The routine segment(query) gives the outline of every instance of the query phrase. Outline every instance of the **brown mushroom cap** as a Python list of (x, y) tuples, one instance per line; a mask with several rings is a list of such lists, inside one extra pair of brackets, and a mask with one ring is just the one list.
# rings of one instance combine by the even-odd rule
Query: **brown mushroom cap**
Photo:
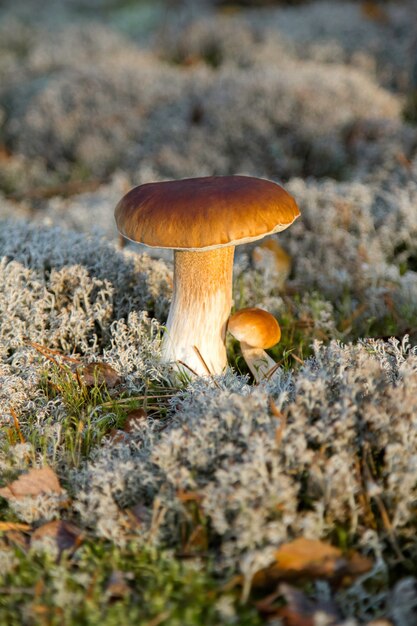
[(231, 245), (243, 244), (285, 229), (299, 216), (299, 210), (293, 198), (280, 185), (264, 179), (242, 176), (225, 176), (223, 177), (205, 177), (144, 184), (130, 190), (119, 202), (115, 211), (115, 219), (120, 233), (127, 238), (154, 247), (193, 250), (204, 250)]
[(228, 326), (228, 330), (238, 341), (243, 342), (254, 348), (268, 349), (278, 343), (281, 337), (281, 330), (277, 320), (273, 315), (266, 311), (258, 308), (245, 308), (238, 311), (229, 318)]

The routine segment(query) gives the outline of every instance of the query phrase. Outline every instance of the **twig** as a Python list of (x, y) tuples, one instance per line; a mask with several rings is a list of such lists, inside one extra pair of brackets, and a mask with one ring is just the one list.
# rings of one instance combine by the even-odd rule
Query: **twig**
[(28, 346), (29, 345), (39, 352), (43, 357), (47, 359), (53, 363), (58, 367), (61, 369), (65, 369), (62, 364), (61, 364), (53, 357), (45, 351), (42, 348), (42, 347), (35, 344), (31, 342), (28, 342)]
[(175, 397), (176, 393), (172, 393), (168, 394), (151, 396), (147, 395), (139, 396), (134, 396), (126, 398), (115, 399), (111, 401), (106, 402), (96, 406), (95, 409), (102, 408), (102, 407), (106, 408), (111, 407), (115, 404), (121, 405), (128, 404), (133, 401), (143, 401), (149, 399), (163, 399), (168, 398)]
[(364, 303), (360, 304), (362, 305), (357, 306), (351, 314), (346, 318), (341, 321), (341, 330), (343, 331), (347, 331), (352, 325), (352, 323), (366, 311), (368, 307), (368, 305)]
[(44, 355), (44, 356), (49, 355), (54, 355), (58, 356), (64, 360), (78, 364), (81, 364), (81, 360), (76, 358), (71, 357), (63, 354), (60, 351), (52, 349), (32, 341), (26, 340), (24, 343), (34, 348)]
[(214, 378), (213, 374), (210, 370), (198, 347), (194, 345), (193, 348), (197, 354), (197, 355), (200, 359), (208, 374), (211, 378), (213, 381), (216, 387), (220, 389), (220, 387), (217, 382)]
[(63, 355), (56, 351), (54, 351), (38, 344), (35, 342), (27, 341), (26, 344), (32, 347), (37, 351), (45, 358), (53, 363), (60, 369), (71, 376), (75, 380), (80, 384), (80, 382), (77, 374), (72, 371), (68, 366), (65, 366), (56, 359), (52, 354), (55, 354), (65, 360), (72, 361), (70, 362), (80, 363), (80, 361)]
[(377, 524), (376, 520), (370, 504), (369, 497), (364, 482), (363, 473), (361, 470), (361, 463), (359, 457), (355, 454), (354, 461), (356, 476), (361, 488), (358, 494), (359, 501), (363, 508), (365, 518), (365, 522), (375, 530), (377, 529)]
[(391, 523), (384, 503), (382, 499), (379, 495), (375, 494), (374, 493), (373, 498), (374, 498), (381, 516), (382, 521), (385, 528), (390, 538), (393, 549), (400, 561), (404, 561), (404, 556), (402, 553), (398, 544), (394, 529)]
[(281, 444), (283, 433), (287, 423), (287, 415), (281, 412), (277, 407), (271, 396), (269, 399), (269, 406), (272, 413), (277, 419), (279, 419), (280, 423), (279, 427), (275, 430), (275, 436), (276, 442), (278, 446)]
[(301, 364), (302, 365), (304, 365), (304, 360), (303, 360), (296, 355), (292, 353), (291, 352), (291, 357)]
[(21, 443), (25, 443), (25, 440), (23, 435), (21, 431), (20, 424), (16, 413), (13, 407), (10, 407), (9, 411), (12, 416), (14, 423), (15, 429), (17, 433)]
[(284, 361), (284, 359), (282, 359), (278, 362), (266, 373), (265, 378), (266, 381), (269, 381), (273, 374), (277, 371)]
[(197, 372), (184, 362), (182, 360), (178, 360), (177, 362), (186, 368), (192, 373), (196, 376), (198, 377), (199, 376)]
[(152, 514), (152, 518), (149, 532), (148, 537), (148, 544), (153, 543), (154, 538), (164, 518), (166, 513), (166, 509), (163, 505), (159, 497), (157, 497), (154, 501)]
[[(376, 493), (372, 493), (371, 496), (374, 499), (379, 511), (383, 525), (389, 537), (394, 550), (400, 561), (404, 561), (404, 556), (401, 551), (398, 544), (394, 529), (389, 518), (385, 505), (381, 497)], [(365, 443), (363, 447), (363, 455), (362, 464), (366, 480), (373, 483), (374, 481), (371, 471), (367, 462), (367, 458), (370, 458), (370, 454), (368, 446)]]
[(209, 368), (199, 349), (196, 345), (193, 345), (193, 349), (194, 349), (197, 355), (201, 361), (204, 367), (209, 375), (212, 376), (212, 373)]

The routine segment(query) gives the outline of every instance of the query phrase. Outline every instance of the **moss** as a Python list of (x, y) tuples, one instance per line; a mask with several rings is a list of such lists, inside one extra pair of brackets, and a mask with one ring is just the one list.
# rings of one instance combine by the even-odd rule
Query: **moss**
[[(61, 448), (60, 461), (68, 467), (77, 467), (89, 456), (91, 451), (102, 442), (103, 437), (123, 429), (129, 412), (142, 408), (154, 419), (162, 419), (167, 415), (168, 401), (177, 389), (162, 386), (149, 380), (142, 395), (134, 396), (126, 392), (122, 383), (116, 389), (109, 390), (104, 382), (96, 380), (94, 386), (86, 386), (79, 375), (70, 367), (53, 365), (42, 373), (40, 380), (40, 389), (47, 403), (52, 402), (59, 403), (62, 407), (61, 434), (57, 443), (57, 433), (52, 427), (52, 420), (47, 418), (40, 429), (38, 417), (30, 414), (25, 420), (22, 436), (32, 445), (32, 453), (34, 460), (40, 453), (46, 462), (51, 462), (50, 453), (59, 444)], [(17, 444), (17, 434), (13, 431), (11, 436)]]
[[(231, 606), (233, 621), (245, 626), (256, 626), (262, 622), (254, 609), (249, 606), (240, 604), (236, 592), (224, 592), (224, 581), (215, 577), (209, 564), (181, 561), (166, 553), (140, 547), (133, 542), (121, 550), (105, 542), (87, 540), (73, 555), (64, 554), (58, 562), (47, 553), (25, 552), (16, 548), (13, 552), (14, 565), (9, 572), (0, 574), (0, 584), (2, 591), (0, 599), (0, 622), (12, 626), (42, 626), (47, 623), (51, 626), (105, 626), (163, 624), (170, 626), (199, 626), (203, 623), (208, 626), (226, 622), (217, 608), (223, 597)], [(119, 585), (112, 588), (112, 575), (118, 572)]]

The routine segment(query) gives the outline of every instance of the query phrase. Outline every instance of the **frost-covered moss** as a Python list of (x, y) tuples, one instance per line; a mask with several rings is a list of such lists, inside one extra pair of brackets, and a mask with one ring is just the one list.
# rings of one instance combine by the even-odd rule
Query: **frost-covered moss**
[[(59, 377), (49, 378), (55, 387), (54, 397), (49, 397), (42, 379), (49, 366), (23, 339), (28, 335), (47, 346), (84, 353), (87, 358), (104, 360), (121, 374), (128, 394), (146, 394), (148, 385), (167, 385), (167, 373), (158, 360), (160, 325), (138, 310), (152, 298), (154, 303), (166, 295), (166, 268), (155, 261), (146, 260), (144, 280), (127, 282), (123, 296), (117, 290), (110, 299), (95, 281), (123, 281), (131, 271), (143, 271), (144, 258), (120, 251), (103, 241), (67, 232), (63, 241), (59, 229), (44, 230), (4, 223), (2, 246), (2, 392), (2, 417), (11, 425), (11, 405), (17, 414), (27, 445), (2, 441), (0, 460), (5, 477), (25, 469), (33, 462), (55, 466), (72, 500), (67, 514), (90, 533), (125, 547), (132, 532), (130, 507), (137, 511), (141, 521), (135, 532), (139, 542), (173, 548), (182, 547), (198, 524), (205, 528), (207, 547), (222, 571), (240, 571), (248, 582), (255, 571), (270, 562), (275, 547), (297, 535), (334, 539), (342, 532), (348, 545), (362, 549), (367, 530), (377, 531), (375, 547), (387, 568), (396, 558), (397, 549), (412, 557), (416, 553), (414, 505), (417, 481), (414, 438), (417, 409), (417, 352), (406, 341), (365, 340), (357, 345), (314, 344), (314, 356), (293, 372), (279, 369), (268, 382), (255, 388), (231, 372), (215, 380), (197, 379), (172, 399), (169, 414), (162, 419), (160, 413), (139, 423), (131, 434), (118, 441), (112, 436), (75, 457), (67, 448), (72, 440), (63, 436), (75, 415)], [(43, 500), (14, 506), (14, 514), (24, 520), (46, 519), (60, 515), (59, 507)], [(84, 405), (77, 419), (88, 420), (88, 429), (115, 422), (114, 406), (101, 400), (102, 406)], [(97, 299), (107, 313), (103, 320), (104, 333), (70, 322), (82, 315), (91, 316)], [(369, 610), (366, 615), (379, 614), (393, 603), (386, 584)], [(364, 588), (356, 588), (340, 602), (343, 607), (361, 606)], [(331, 309), (306, 298), (299, 305), (313, 315), (316, 308), (331, 315)], [(57, 315), (53, 303), (67, 294), (66, 307), (73, 315)], [(64, 270), (70, 278), (56, 294), (53, 277)], [(367, 585), (379, 589), (378, 571)], [(389, 526), (376, 514), (384, 506)], [(17, 266), (21, 283), (13, 278)], [(334, 331), (319, 315), (331, 335)], [(20, 332), (12, 334), (13, 324)]]
[(340, 184), (329, 181), (317, 185), (298, 180), (290, 182), (289, 188), (300, 203), (303, 219), (282, 236), (285, 245), (292, 255), (294, 266), (294, 276), (307, 288), (315, 287), (345, 311), (346, 319), (353, 313), (352, 324), (368, 319), (369, 327), (362, 326), (362, 334), (380, 326), (380, 321), (391, 316), (400, 324), (399, 331), (413, 330), (417, 312), (415, 308), (416, 301), (417, 275), (415, 271), (416, 241), (415, 233), (417, 228), (415, 207), (416, 189), (415, 182), (411, 180), (401, 188), (395, 184), (378, 185), (354, 183)]
[(0, 253), (2, 257), (2, 316), (1, 339), (18, 341), (25, 337), (35, 341), (45, 342), (49, 347), (60, 347), (66, 350), (80, 349), (87, 352), (89, 345), (101, 342), (100, 336), (105, 336), (112, 321), (128, 315), (131, 310), (145, 310), (158, 316), (165, 315), (170, 291), (170, 271), (163, 262), (150, 260), (148, 256), (117, 250), (115, 246), (98, 237), (88, 237), (58, 228), (47, 230), (17, 222), (2, 222), (0, 233)]
[[(117, 250), (115, 246), (98, 237), (88, 237), (56, 228), (46, 230), (20, 223), (2, 221), (0, 231), (0, 351), (2, 358), (0, 396), (2, 400), (1, 413), (7, 412), (10, 406), (39, 411), (45, 400), (41, 398), (37, 404), (39, 380), (45, 362), (27, 342), (35, 342), (49, 348), (62, 350), (66, 354), (74, 352), (95, 359), (107, 347), (111, 361), (123, 375), (129, 376), (150, 356), (150, 348), (145, 348), (145, 336), (158, 334), (158, 329), (140, 312), (145, 311), (165, 319), (171, 280), (170, 271), (164, 263), (136, 253)], [(128, 365), (123, 356), (129, 341), (136, 347), (130, 349), (129, 358), (134, 360)], [(124, 317), (128, 320), (125, 332), (117, 322)], [(133, 326), (131, 339), (123, 338)], [(156, 353), (156, 348), (152, 347), (152, 358)]]
[[(218, 388), (209, 381), (197, 381), (173, 402), (169, 423), (161, 430), (154, 421), (148, 422), (137, 432), (130, 448), (109, 444), (78, 476), (85, 485), (78, 505), (85, 523), (94, 525), (106, 536), (107, 519), (99, 511), (106, 500), (126, 505), (139, 501), (152, 510), (156, 505), (164, 511), (158, 529), (159, 542), (175, 543), (181, 525), (191, 519), (184, 493), (194, 494), (212, 534), (213, 546), (219, 546), (226, 563), (245, 563), (247, 559), (298, 534), (314, 537), (327, 537), (336, 526), (344, 527), (353, 545), (370, 524), (377, 523), (382, 543), (387, 551), (392, 537), (376, 517), (368, 518), (376, 497), (384, 502), (395, 533), (405, 550), (415, 552), (413, 538), (415, 519), (412, 503), (416, 500), (413, 434), (416, 414), (417, 352), (405, 343), (368, 341), (356, 346), (343, 346), (335, 342), (326, 347), (316, 344), (314, 356), (296, 373), (284, 375), (280, 370), (263, 386), (252, 388), (244, 381), (229, 376), (218, 380)], [(285, 415), (285, 423), (281, 436), (277, 434)], [(369, 500), (369, 511), (364, 506), (364, 498)], [(116, 526), (110, 523), (113, 539)]]

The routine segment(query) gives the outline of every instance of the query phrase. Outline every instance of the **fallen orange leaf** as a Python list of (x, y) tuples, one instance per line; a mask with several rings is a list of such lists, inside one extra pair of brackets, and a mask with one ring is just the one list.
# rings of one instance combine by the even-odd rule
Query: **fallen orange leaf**
[(29, 496), (34, 497), (43, 494), (53, 493), (61, 495), (62, 491), (58, 478), (53, 470), (49, 466), (38, 469), (32, 469), (27, 473), (23, 474), (17, 479), (7, 486), (0, 489), (0, 496), (8, 500), (19, 499)]
[(325, 542), (303, 538), (299, 538), (280, 547), (275, 554), (275, 562), (270, 566), (256, 573), (253, 580), (253, 586), (258, 587), (270, 586), (280, 580), (293, 580), (299, 578), (316, 579), (314, 578), (338, 579), (348, 576), (356, 576), (370, 570), (373, 562), (355, 552), (350, 556), (344, 556), (340, 549), (336, 548)]

